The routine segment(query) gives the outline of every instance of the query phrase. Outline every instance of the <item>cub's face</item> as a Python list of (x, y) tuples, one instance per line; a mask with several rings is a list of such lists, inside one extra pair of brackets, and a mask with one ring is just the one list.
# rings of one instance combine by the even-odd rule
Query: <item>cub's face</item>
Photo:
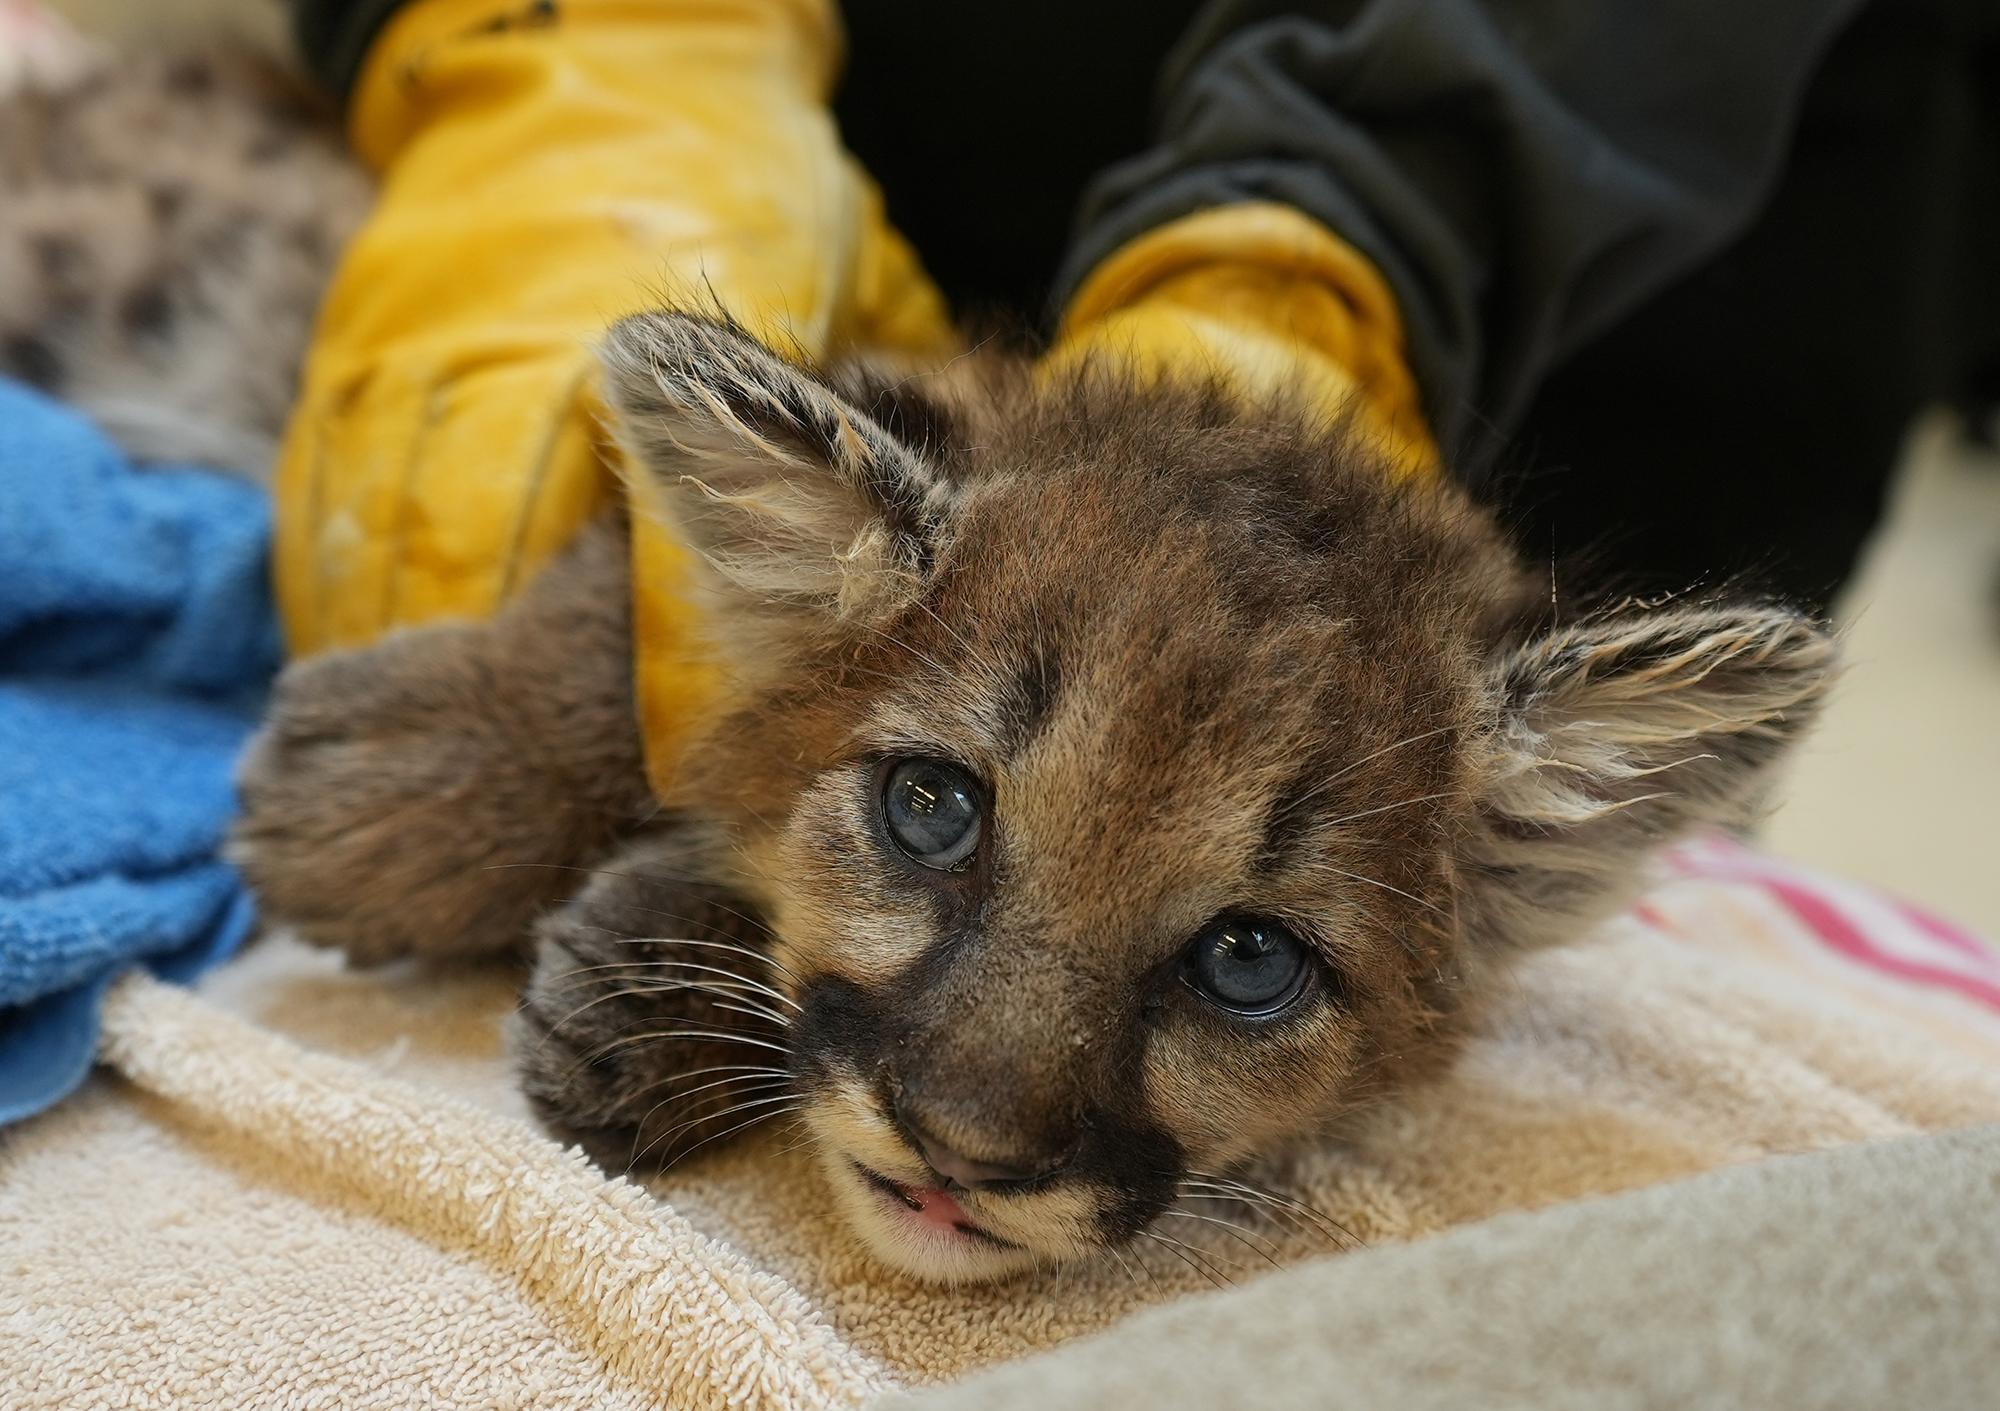
[(1517, 572), (1486, 520), (1441, 485), (1400, 483), (1343, 436), (1275, 411), (1249, 417), (1207, 393), (1139, 389), (1087, 372), (1060, 386), (1035, 386), (1011, 370), (839, 392), (715, 324), (663, 314), (621, 324), (608, 356), (628, 444), (655, 480), (658, 506), (706, 560), (705, 595), (738, 692), (732, 710), (692, 754), (672, 806), (722, 823), (771, 934), (772, 983), (785, 992), (787, 1066), (821, 1164), (857, 1231), (886, 1261), (925, 1277), (978, 1279), (1131, 1240), (1181, 1195), (1315, 1132), (1437, 1059), (1487, 956), (1565, 935), (1618, 899), (1647, 847), (1694, 821), (1732, 816), (1821, 689), (1828, 653), (1817, 630), (1780, 610), (1702, 608), (1591, 617), (1561, 629), (1532, 630)]
[[(1213, 504), (1224, 466), (1161, 476), (1155, 454), (1021, 466), (966, 485), (923, 592), (840, 652), (802, 659), (817, 702), (766, 698), (733, 722), (731, 754), (799, 760), (743, 821), (781, 963), (799, 979), (794, 1061), (827, 1175), (879, 1250), (914, 1270), (970, 1275), (1074, 1255), (1141, 1230), (1198, 1172), (1220, 1174), (1347, 1109), (1429, 1036), (1456, 974), (1449, 839), (1466, 806), (1466, 742), (1480, 734), (1477, 662), (1466, 627), (1437, 623), (1415, 572), (1392, 565), (1354, 580), (1293, 538), (1241, 488)], [(1365, 545), (1397, 510), (1355, 506), (1354, 536)], [(1196, 432), (1222, 458), (1249, 448)]]

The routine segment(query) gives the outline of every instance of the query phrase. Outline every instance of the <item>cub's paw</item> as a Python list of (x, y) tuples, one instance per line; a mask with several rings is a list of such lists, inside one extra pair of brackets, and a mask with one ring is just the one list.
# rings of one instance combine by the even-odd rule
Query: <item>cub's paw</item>
[(280, 679), (266, 723), (238, 766), (241, 814), (228, 853), (252, 885), (269, 920), (288, 925), (312, 943), (343, 949), (357, 962), (494, 950), (525, 941), (529, 920), (558, 884), (531, 863), (558, 861), (521, 822), (563, 806), (558, 795), (535, 792), (536, 775), (512, 754), (521, 741), (508, 714), (506, 685), (483, 670), (474, 627), (411, 631), (364, 650), (330, 654), (290, 667)]
[(788, 1037), (793, 1006), (778, 965), (767, 953), (765, 928), (740, 901), (719, 888), (682, 880), (674, 864), (685, 856), (684, 841), (670, 836), (633, 845), (611, 859), (575, 900), (541, 922), (534, 971), (509, 1037), (526, 1094), (544, 1120), (612, 1172), (668, 1165), (695, 1150), (713, 1151), (735, 1134), (783, 1117), (793, 1106)]
[(437, 957), (525, 948), (534, 919), (578, 889), (577, 867), (600, 856), (654, 808), (645, 779), (633, 703), (624, 539), (614, 524), (593, 527), (490, 621), (406, 629), (363, 649), (325, 654), (290, 667), (279, 680), (266, 723), (238, 767), (241, 813), (229, 851), (254, 888), (268, 918), (366, 964), (412, 954)]

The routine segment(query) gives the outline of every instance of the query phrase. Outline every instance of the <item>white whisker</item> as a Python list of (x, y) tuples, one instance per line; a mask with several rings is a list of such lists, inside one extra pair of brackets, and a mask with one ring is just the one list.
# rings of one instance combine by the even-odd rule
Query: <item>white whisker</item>
[[(709, 1143), (761, 1122), (786, 1115), (788, 1109), (781, 1109), (776, 1111), (760, 1113), (743, 1122), (705, 1138), (676, 1157), (675, 1164), (685, 1160), (696, 1151)], [(799, 1099), (799, 1103), (803, 1107), (803, 1099)]]
[(774, 987), (723, 968), (687, 961), (670, 960), (655, 962), (641, 962), (662, 969), (684, 970), (705, 973), (726, 978), (733, 984), (749, 988), (796, 1011), (803, 1009), (798, 1003)]
[(1197, 1179), (1181, 1181), (1182, 1186), (1202, 1187), (1221, 1195), (1263, 1204), (1297, 1218), (1309, 1219), (1320, 1233), (1338, 1243), (1343, 1239), (1358, 1247), (1366, 1245), (1359, 1236), (1312, 1205), (1279, 1193), (1250, 1185), (1238, 1180), (1198, 1171), (1190, 1171), (1189, 1175)]
[(1407, 737), (1352, 761), (1295, 800), (1295, 806), (1300, 805), (1316, 797), (1366, 764), (1394, 751), (1456, 729), (1456, 725), (1444, 725), (1425, 732)]
[(1202, 1276), (1217, 1288), (1222, 1288), (1234, 1283), (1225, 1276), (1219, 1276), (1204, 1257), (1198, 1260), (1199, 1252), (1184, 1243), (1150, 1230), (1143, 1230), (1138, 1233), (1143, 1238), (1159, 1244), (1175, 1257)]
[(1341, 817), (1324, 821), (1316, 826), (1326, 828), (1335, 827), (1365, 818), (1435, 800), (1461, 796), (1463, 791), (1454, 790), (1434, 793), (1403, 800), (1397, 803), (1383, 805), (1347, 814)]
[(665, 979), (658, 982), (638, 980), (628, 987), (599, 997), (578, 1008), (564, 1022), (605, 1000), (685, 993), (701, 994), (709, 998), (709, 1003), (715, 1008), (766, 1021), (780, 1028), (790, 1028), (791, 1021), (789, 1017), (760, 1003), (738, 988), (715, 981), (687, 979)]
[(650, 1032), (619, 1039), (592, 1054), (587, 1062), (605, 1056), (619, 1048), (642, 1042), (699, 1041), (738, 1043), (769, 1050), (789, 1056), (791, 1051), (786, 1045), (749, 1036), (735, 1031), (700, 1029), (679, 1029)]
[(1433, 902), (1375, 878), (1345, 870), (1322, 862), (1314, 862), (1313, 867), (1359, 882), (1376, 887), (1402, 897), (1440, 915), (1448, 914)]
[[(773, 956), (744, 946), (705, 938), (677, 937), (670, 941), (676, 947), (696, 947), (726, 951), (757, 960), (773, 967), (797, 983), (799, 978)], [(605, 927), (586, 923), (575, 923), (578, 928), (605, 935), (620, 945), (656, 945), (661, 943), (658, 938), (635, 936)], [(635, 908), (676, 920), (686, 921), (686, 918), (649, 908)]]
[(671, 1146), (672, 1138), (683, 1132), (710, 1122), (719, 1122), (743, 1112), (783, 1103), (794, 1103), (800, 1101), (797, 1094), (788, 1091), (765, 1097), (750, 1097), (723, 1107), (716, 1111), (698, 1113), (654, 1136), (635, 1152), (631, 1160), (635, 1166), (655, 1147), (665, 1143)]
[[(565, 970), (560, 978), (567, 981), (573, 977), (615, 971), (658, 971), (668, 969), (685, 969), (696, 970), (726, 978), (734, 984), (746, 987), (796, 1009), (801, 1007), (788, 996), (773, 987), (725, 968), (699, 965), (695, 962), (672, 960), (647, 960), (608, 963)], [(697, 943), (663, 939), (660, 943), (666, 945), (693, 944)]]
[[(640, 1154), (636, 1147), (639, 1137), (651, 1119), (662, 1107), (689, 1097), (696, 1093), (731, 1084), (750, 1081), (750, 1074), (744, 1074), (721, 1079), (682, 1091), (671, 1092), (656, 1102), (638, 1119), (633, 1128), (635, 1148), (628, 1160), (628, 1165), (635, 1164)], [(791, 1081), (789, 1074), (777, 1073), (772, 1077), (758, 1079), (751, 1087), (744, 1089), (745, 1093), (763, 1091), (774, 1087), (786, 1085)], [(671, 1078), (662, 1083), (650, 1085), (644, 1092), (649, 1092), (658, 1087), (669, 1085), (675, 1080)]]
[(1191, 1211), (1171, 1208), (1161, 1213), (1165, 1216), (1195, 1220), (1217, 1225), (1225, 1229), (1232, 1237), (1261, 1256), (1275, 1268), (1283, 1267), (1269, 1241), (1256, 1238), (1241, 1224), (1213, 1216)]

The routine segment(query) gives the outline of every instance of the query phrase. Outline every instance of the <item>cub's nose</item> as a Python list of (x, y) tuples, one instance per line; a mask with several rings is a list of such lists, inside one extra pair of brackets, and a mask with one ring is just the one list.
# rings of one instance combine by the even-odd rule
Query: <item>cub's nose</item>
[(914, 1141), (927, 1164), (948, 1183), (969, 1189), (1000, 1183), (1026, 1181), (1049, 1175), (1067, 1163), (1077, 1148), (1074, 1140), (1063, 1143), (1062, 1149), (1035, 1153), (1022, 1151), (991, 1158), (976, 1158), (963, 1153), (931, 1133), (901, 1100), (895, 1104), (896, 1117), (909, 1137)]

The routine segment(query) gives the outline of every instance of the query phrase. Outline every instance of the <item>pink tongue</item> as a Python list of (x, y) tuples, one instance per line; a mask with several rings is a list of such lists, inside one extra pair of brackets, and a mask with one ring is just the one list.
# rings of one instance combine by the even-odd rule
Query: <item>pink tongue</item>
[(927, 1187), (904, 1187), (910, 1198), (920, 1204), (919, 1219), (944, 1227), (953, 1227), (962, 1223), (969, 1223), (969, 1218), (956, 1201), (941, 1188)]

